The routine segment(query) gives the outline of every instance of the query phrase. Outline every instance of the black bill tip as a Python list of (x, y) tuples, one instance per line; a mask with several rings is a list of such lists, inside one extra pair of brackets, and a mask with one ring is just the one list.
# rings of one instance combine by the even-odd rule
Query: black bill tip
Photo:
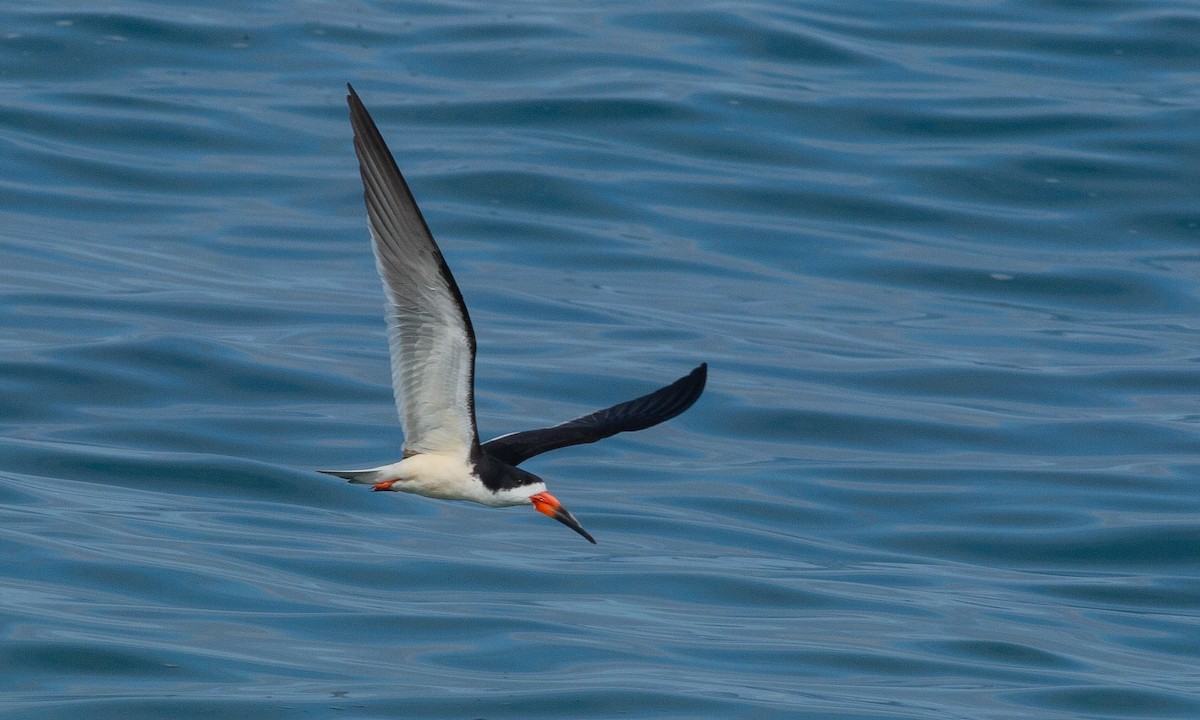
[(530, 497), (531, 502), (538, 511), (562, 523), (576, 532), (593, 544), (597, 544), (595, 539), (586, 531), (572, 514), (552, 495), (548, 492), (541, 492)]

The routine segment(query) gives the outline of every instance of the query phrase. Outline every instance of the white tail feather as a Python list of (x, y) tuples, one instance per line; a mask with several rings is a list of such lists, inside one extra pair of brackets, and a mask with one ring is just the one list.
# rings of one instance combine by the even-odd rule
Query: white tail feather
[(374, 469), (358, 470), (319, 470), (318, 472), (325, 474), (335, 476), (347, 480), (351, 483), (356, 484), (376, 484), (382, 474), (379, 467)]

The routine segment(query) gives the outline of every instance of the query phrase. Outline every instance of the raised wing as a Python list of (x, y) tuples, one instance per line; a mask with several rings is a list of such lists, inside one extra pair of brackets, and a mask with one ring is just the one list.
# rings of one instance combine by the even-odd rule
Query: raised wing
[(534, 456), (563, 447), (594, 442), (621, 432), (641, 430), (661, 423), (678, 415), (688, 408), (700, 397), (706, 382), (707, 364), (705, 363), (670, 385), (638, 398), (547, 428), (517, 432), (501, 436), (487, 442), (482, 447), (487, 454), (511, 465), (516, 465)]
[(468, 456), (478, 444), (473, 397), (475, 337), (462, 295), (410, 191), (376, 125), (351, 86), (348, 101), (376, 261), (388, 301), (386, 317), (391, 354), (393, 390), (405, 435), (405, 456), (422, 452)]

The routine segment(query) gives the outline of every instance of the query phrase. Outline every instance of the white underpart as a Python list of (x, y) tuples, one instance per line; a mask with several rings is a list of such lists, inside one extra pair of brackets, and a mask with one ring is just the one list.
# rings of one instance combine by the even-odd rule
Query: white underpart
[[(442, 277), (435, 259), (431, 256), (419, 257), (421, 251), (408, 250), (409, 256), (401, 271), (396, 260), (377, 256), (378, 266), (388, 298), (387, 324), (392, 363), (392, 378), (397, 407), (404, 430), (406, 453), (456, 454), (465, 460), (475, 436), (471, 415), (471, 347), (461, 309)], [(384, 241), (372, 228), (372, 234), (377, 250)]]
[(528, 504), (530, 496), (546, 491), (545, 483), (536, 483), (493, 493), (475, 476), (473, 467), (456, 456), (430, 453), (411, 456), (399, 462), (375, 469), (374, 483), (396, 481), (389, 489), (440, 499), (465, 500), (493, 507), (503, 507)]
[(394, 393), (405, 436), (404, 460), (374, 470), (347, 474), (354, 482), (375, 484), (393, 481), (389, 489), (433, 498), (467, 500), (495, 507), (528, 504), (530, 496), (546, 490), (542, 482), (492, 493), (477, 476), (470, 457), (478, 448), (473, 405), (474, 336), (460, 293), (419, 210), (384, 141), (366, 111), (351, 90), (351, 117), (376, 263), (387, 298), (386, 311)]
[(472, 395), (474, 353), (473, 338), (465, 308), (434, 240), (385, 143), (365, 113), (357, 113), (352, 102), (352, 119), (374, 252), (387, 299), (387, 321), (395, 399), (405, 435), (405, 455), (427, 454), (456, 455), (465, 463), (476, 441)]

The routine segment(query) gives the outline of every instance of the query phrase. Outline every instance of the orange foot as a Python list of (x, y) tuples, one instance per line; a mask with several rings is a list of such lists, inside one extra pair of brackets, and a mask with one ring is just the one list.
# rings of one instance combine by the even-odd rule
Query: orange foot
[(386, 491), (391, 490), (391, 486), (398, 481), (394, 480), (379, 483), (372, 486), (373, 491)]

